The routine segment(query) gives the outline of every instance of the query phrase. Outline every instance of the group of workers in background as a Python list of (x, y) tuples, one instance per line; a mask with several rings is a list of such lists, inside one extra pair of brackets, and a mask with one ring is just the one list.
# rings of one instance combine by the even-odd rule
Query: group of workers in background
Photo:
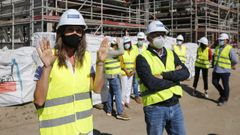
[[(129, 107), (130, 99), (130, 95), (133, 88), (136, 103), (142, 103), (143, 107), (148, 135), (162, 135), (164, 128), (170, 134), (182, 135), (186, 134), (183, 115), (179, 101), (182, 96), (183, 91), (180, 82), (189, 78), (190, 74), (186, 66), (186, 47), (183, 43), (184, 39), (180, 34), (177, 38), (177, 43), (174, 47), (173, 51), (164, 47), (166, 43), (166, 37), (168, 30), (162, 22), (157, 20), (153, 21), (148, 25), (146, 35), (149, 43), (147, 48), (144, 44), (145, 34), (141, 32), (137, 35), (138, 40), (136, 45), (132, 44), (130, 37), (124, 37), (123, 40), (117, 38), (111, 41), (107, 38), (104, 38), (100, 46), (97, 56), (96, 68), (92, 68), (91, 61), (91, 55), (86, 49), (86, 38), (85, 31), (86, 25), (83, 17), (77, 10), (69, 9), (63, 13), (59, 22), (57, 32), (56, 45), (54, 49), (50, 48), (49, 41), (43, 40), (38, 50), (39, 55), (44, 64), (38, 81), (34, 95), (34, 101), (39, 115), (40, 135), (77, 135), (82, 134), (89, 135), (93, 134), (92, 106), (91, 97), (91, 90), (97, 93), (101, 92), (105, 77), (109, 85), (109, 91), (106, 106), (106, 113), (110, 116), (114, 115), (119, 119), (126, 120), (130, 119), (123, 107)], [(235, 69), (237, 61), (236, 55), (229, 43), (229, 36), (224, 33), (219, 36), (219, 45), (215, 49), (213, 60), (214, 60), (214, 66), (212, 82), (220, 94), (218, 105), (222, 105), (229, 100), (229, 80), (231, 68)], [(208, 42), (207, 38), (203, 37), (198, 40), (199, 45), (195, 67), (196, 72), (193, 86), (196, 91), (200, 70), (203, 72), (204, 86), (204, 94), (208, 98), (208, 79), (208, 70), (212, 56), (211, 51), (208, 46)], [(113, 105), (114, 97), (116, 104), (116, 114), (113, 110)], [(138, 83), (140, 85), (141, 99), (138, 91)], [(223, 83), (223, 88), (219, 83), (220, 78)]]
[[(230, 71), (231, 69), (235, 70), (238, 62), (238, 58), (237, 54), (234, 49), (229, 43), (230, 39), (229, 40), (229, 35), (225, 33), (221, 33), (218, 39), (218, 44), (215, 48), (213, 55), (211, 49), (209, 46), (208, 40), (206, 37), (202, 37), (198, 40), (198, 44), (199, 46), (197, 50), (197, 55), (195, 63), (195, 73), (193, 85), (194, 90), (192, 94), (194, 96), (196, 96), (197, 86), (199, 78), (200, 70), (202, 73), (202, 75), (204, 87), (204, 95), (207, 99), (208, 97), (208, 70), (211, 66), (213, 67), (212, 78), (212, 83), (218, 91), (220, 96), (218, 100), (218, 105), (221, 106), (228, 101), (229, 97), (229, 83)], [(174, 46), (174, 50), (182, 61), (184, 64), (186, 61), (186, 45), (182, 44), (184, 40), (182, 36), (183, 35), (178, 35), (177, 40), (177, 45)], [(219, 82), (221, 78), (222, 84), (222, 86)], [(210, 64), (213, 63), (213, 65)]]
[(118, 119), (129, 120), (129, 116), (126, 113), (123, 108), (125, 107), (129, 108), (130, 98), (131, 93), (133, 88), (134, 98), (137, 103), (141, 103), (141, 99), (139, 95), (137, 78), (136, 77), (135, 62), (136, 58), (142, 51), (146, 50), (146, 45), (144, 45), (145, 35), (143, 32), (139, 32), (137, 36), (137, 40), (138, 40), (136, 44), (132, 44), (130, 37), (127, 37), (127, 36), (123, 38), (123, 44), (119, 38), (115, 39), (112, 40), (110, 49), (109, 50), (107, 59), (105, 61), (105, 75), (108, 81), (109, 85), (109, 93), (106, 105), (106, 111), (108, 116), (115, 115), (113, 112), (113, 98), (115, 95), (116, 109), (116, 116)]

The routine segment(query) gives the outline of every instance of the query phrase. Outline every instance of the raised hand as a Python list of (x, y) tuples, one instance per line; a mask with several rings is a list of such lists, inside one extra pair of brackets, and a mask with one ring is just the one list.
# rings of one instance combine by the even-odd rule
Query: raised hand
[(97, 54), (98, 61), (102, 61), (103, 62), (106, 58), (108, 54), (109, 45), (109, 41), (108, 38), (104, 38), (101, 44)]
[(49, 39), (48, 41), (45, 37), (40, 43), (40, 45), (37, 49), (37, 51), (45, 67), (49, 67), (52, 66), (57, 57), (53, 54), (52, 49), (51, 50)]
[(122, 42), (121, 38), (117, 37), (116, 40), (116, 41), (118, 45), (122, 45), (123, 44), (123, 40)]

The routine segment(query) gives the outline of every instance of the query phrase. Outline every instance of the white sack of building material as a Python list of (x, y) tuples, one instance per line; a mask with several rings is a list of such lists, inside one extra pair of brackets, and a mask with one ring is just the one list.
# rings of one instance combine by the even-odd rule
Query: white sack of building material
[(187, 48), (187, 56), (186, 65), (189, 70), (190, 74), (190, 78), (194, 77), (195, 73), (195, 63), (197, 54), (197, 50), (198, 46), (196, 43), (185, 43), (185, 44)]
[[(20, 104), (32, 101), (33, 99), (33, 93), (35, 89), (36, 84), (34, 80), (34, 75), (36, 67), (36, 64), (33, 58), (33, 54), (36, 54), (36, 49), (33, 47), (24, 47), (14, 50), (6, 50), (4, 51), (0, 50), (0, 86), (2, 90), (0, 94), (0, 106), (7, 106)], [(11, 67), (12, 69), (12, 74), (11, 71)]]

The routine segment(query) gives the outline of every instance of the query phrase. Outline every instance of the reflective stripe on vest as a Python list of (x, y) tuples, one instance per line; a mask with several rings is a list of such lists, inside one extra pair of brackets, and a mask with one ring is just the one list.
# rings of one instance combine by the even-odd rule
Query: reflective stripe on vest
[[(172, 50), (166, 49), (167, 50), (167, 54), (166, 67), (159, 58), (159, 57), (154, 55), (149, 51), (148, 50), (144, 52), (141, 54), (146, 60), (150, 67), (151, 71), (151, 73), (155, 76), (160, 75), (162, 72), (173, 71), (175, 70), (174, 57)], [(143, 105), (146, 106), (164, 101), (171, 98), (173, 95), (173, 94), (177, 95), (182, 96), (182, 88), (179, 86), (178, 85), (155, 93), (150, 93), (144, 85), (143, 82), (140, 86), (141, 93), (145, 94), (144, 95), (142, 98), (143, 100)]]
[(39, 125), (41, 129), (42, 128), (46, 128), (58, 126), (74, 122), (79, 119), (83, 119), (91, 116), (92, 114), (92, 109), (84, 111), (81, 112), (77, 112), (76, 114), (74, 114), (67, 116), (59, 118), (48, 120), (44, 120), (40, 121)]
[(205, 48), (205, 50), (202, 50), (202, 49), (200, 46), (197, 51), (197, 60), (195, 61), (195, 65), (196, 67), (205, 68), (209, 68), (210, 63), (209, 60), (209, 47)]
[(186, 45), (181, 45), (181, 49), (180, 50), (180, 46), (176, 45), (174, 45), (174, 51), (178, 56), (179, 58), (182, 62), (183, 63), (185, 64), (186, 62)]
[(74, 99), (76, 100), (80, 100), (87, 99), (91, 97), (91, 93), (89, 92), (85, 92), (87, 93), (80, 93), (70, 96), (62, 97), (49, 100), (47, 100), (44, 105), (45, 106), (40, 107), (39, 109), (44, 107), (44, 108), (53, 106), (65, 104), (70, 103), (74, 101)]
[[(232, 46), (231, 45), (227, 45), (221, 50), (223, 51), (219, 52), (220, 50), (219, 51), (219, 47), (218, 45), (215, 49), (214, 58), (214, 66), (217, 65), (222, 68), (232, 69), (231, 68), (231, 63), (230, 56), (230, 52), (232, 48)], [(220, 53), (220, 55), (218, 54)]]
[[(125, 51), (123, 55), (122, 56), (123, 63), (122, 61), (123, 65), (122, 69), (123, 68), (124, 68), (130, 72), (134, 70), (135, 66), (135, 60), (137, 55), (135, 51), (132, 49), (129, 51)], [(126, 76), (126, 74), (123, 70), (122, 72), (122, 75), (125, 76)]]
[(80, 67), (79, 63), (77, 63), (75, 68), (74, 73), (70, 72), (70, 69), (66, 67), (59, 68), (58, 64), (59, 62), (57, 58), (54, 63), (51, 71), (49, 77), (49, 82), (48, 91), (45, 103), (43, 107), (37, 110), (39, 117), (40, 130), (40, 134), (49, 135), (56, 135), (67, 134), (76, 135), (89, 133), (93, 130), (92, 109), (92, 104), (90, 86), (91, 57), (90, 53), (86, 51), (83, 59), (84, 59), (82, 66)]
[(105, 74), (112, 74), (110, 75), (120, 74), (121, 72), (120, 62), (119, 58), (115, 58), (117, 59), (106, 59), (105, 62), (104, 66), (105, 68)]

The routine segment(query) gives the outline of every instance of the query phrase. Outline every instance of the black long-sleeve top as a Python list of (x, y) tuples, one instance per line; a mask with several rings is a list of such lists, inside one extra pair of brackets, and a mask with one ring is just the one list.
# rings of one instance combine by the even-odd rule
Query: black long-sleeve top
[[(162, 75), (163, 79), (158, 78), (154, 76), (151, 72), (151, 69), (147, 61), (142, 55), (138, 55), (136, 61), (136, 69), (138, 76), (143, 84), (145, 85), (148, 90), (148, 92), (153, 93), (166, 89), (167, 89), (173, 86), (181, 84), (178, 82), (185, 80), (189, 77), (190, 74), (186, 66), (184, 65), (176, 54), (177, 53), (173, 52), (174, 56), (174, 61), (175, 67), (176, 67), (180, 65), (183, 67), (179, 70), (172, 71), (166, 72), (164, 72), (160, 75)], [(158, 56), (158, 57), (163, 63), (166, 67), (166, 64), (167, 52), (165, 48), (163, 48), (163, 52), (161, 56), (159, 56), (155, 50), (149, 46), (147, 49), (149, 51), (154, 55)]]

